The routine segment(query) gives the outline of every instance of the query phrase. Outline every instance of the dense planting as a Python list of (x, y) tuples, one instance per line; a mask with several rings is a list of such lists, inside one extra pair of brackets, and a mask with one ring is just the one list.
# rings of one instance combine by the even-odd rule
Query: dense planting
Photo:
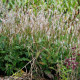
[[(79, 9), (79, 2), (76, 0), (59, 0), (61, 1), (55, 0), (39, 0), (41, 1), (35, 0), (31, 0), (33, 1), (28, 0), (24, 0), (24, 2), (21, 0), (2, 0), (1, 2), (0, 0), (1, 5), (0, 6), (0, 75), (17, 75), (14, 73), (22, 70), (27, 71), (25, 70), (24, 69), (24, 65), (28, 71), (29, 72), (30, 70), (31, 74), (37, 73), (36, 74), (39, 76), (44, 77), (46, 76), (49, 80), (51, 79), (56, 80), (60, 79), (61, 80), (76, 80), (80, 79), (80, 55), (80, 25), (79, 16), (80, 18)], [(32, 62), (26, 66), (25, 65), (31, 61), (32, 59)]]

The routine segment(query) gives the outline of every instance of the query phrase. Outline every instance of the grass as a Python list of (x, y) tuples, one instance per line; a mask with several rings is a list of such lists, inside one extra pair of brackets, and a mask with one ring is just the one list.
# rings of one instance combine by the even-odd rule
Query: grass
[[(79, 57), (80, 59), (79, 53), (80, 55), (79, 46), (80, 45), (79, 38), (79, 26), (80, 22), (79, 21), (79, 17), (80, 15), (76, 12), (78, 8), (77, 3), (75, 0), (73, 2), (73, 5), (71, 2), (63, 3), (62, 4), (63, 0), (56, 2), (55, 0), (52, 2), (47, 0), (46, 2), (42, 1), (37, 3), (36, 0), (34, 1), (36, 2), (27, 2), (27, 9), (25, 5), (24, 4), (22, 8), (21, 5), (20, 7), (21, 3), (18, 7), (13, 1), (13, 5), (9, 5), (11, 4), (9, 3), (6, 4), (4, 1), (4, 6), (1, 2), (0, 11), (1, 9), (0, 14), (0, 37), (0, 69), (1, 73), (3, 71), (5, 75), (10, 75), (14, 73), (26, 65), (26, 61), (27, 63), (35, 58), (37, 60), (35, 60), (33, 68), (31, 66), (33, 65), (31, 64), (27, 66), (26, 66), (29, 71), (31, 71), (32, 74), (36, 73), (41, 76), (45, 76), (45, 74), (48, 78), (52, 78), (48, 75), (52, 75), (53, 76), (55, 80), (58, 80), (58, 77), (60, 80), (75, 79), (79, 79), (80, 70), (79, 65), (80, 67)], [(68, 65), (64, 65), (64, 64), (67, 58), (70, 61), (65, 63)], [(74, 58), (76, 59), (74, 60), (70, 60)], [(66, 13), (65, 11), (68, 9), (68, 10)], [(76, 6), (74, 4), (76, 2)], [(37, 71), (33, 70), (36, 69)], [(75, 46), (76, 48), (76, 49), (74, 48)], [(72, 54), (75, 53), (75, 55)], [(74, 63), (74, 64), (71, 63), (75, 62)], [(63, 9), (62, 7), (63, 5)], [(74, 67), (75, 65), (75, 69)]]

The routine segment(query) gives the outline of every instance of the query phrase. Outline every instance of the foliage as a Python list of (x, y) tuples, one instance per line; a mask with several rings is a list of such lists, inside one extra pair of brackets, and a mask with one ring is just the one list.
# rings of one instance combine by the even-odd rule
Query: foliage
[[(78, 28), (79, 22), (74, 18), (75, 14), (79, 7), (77, 0), (45, 0), (47, 1), (39, 0), (24, 0), (24, 3), (23, 0), (7, 0), (2, 0), (3, 2), (3, 6), (1, 6), (0, 7), (2, 7), (0, 13), (0, 25), (1, 23), (0, 30), (0, 71), (3, 71), (6, 75), (10, 75), (19, 70), (20, 69), (33, 58), (34, 58), (35, 56), (36, 60), (35, 64), (39, 70), (40, 67), (39, 73), (43, 72), (44, 75), (47, 74), (53, 75), (55, 78), (56, 79), (60, 77), (61, 79), (65, 80), (70, 79), (69, 77), (73, 75), (77, 74), (79, 78), (79, 76), (80, 72), (77, 71), (80, 71), (79, 65), (80, 67), (79, 60), (80, 62), (79, 45), (78, 47), (79, 41), (78, 36), (79, 36), (77, 28)], [(66, 58), (70, 60), (71, 60), (70, 58), (74, 58), (75, 56), (75, 60), (72, 61), (77, 62), (79, 63), (73, 71), (72, 66), (68, 66), (71, 68), (67, 69), (66, 65), (64, 65)], [(77, 19), (80, 15), (77, 14)], [(67, 65), (70, 62), (66, 62)], [(74, 80), (75, 78), (75, 76), (74, 75)], [(76, 49), (73, 48), (76, 47)], [(72, 62), (70, 61), (71, 63), (72, 65)], [(29, 67), (31, 66), (26, 66)], [(59, 77), (58, 75), (59, 73)]]

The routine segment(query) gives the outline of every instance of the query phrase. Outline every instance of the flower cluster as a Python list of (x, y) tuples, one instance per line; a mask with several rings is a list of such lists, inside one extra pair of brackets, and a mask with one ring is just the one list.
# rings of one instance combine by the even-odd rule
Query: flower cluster
[[(72, 50), (75, 50), (76, 48), (77, 47), (73, 47)], [(75, 54), (77, 53), (72, 53), (73, 56), (77, 55)], [(80, 53), (78, 53), (77, 56), (80, 56)]]
[(74, 70), (77, 66), (78, 64), (78, 62), (76, 62), (76, 58), (65, 58), (64, 64), (65, 64), (68, 69), (71, 68)]
[[(68, 69), (71, 68), (74, 70), (75, 70), (78, 64), (78, 62), (76, 62), (76, 57), (76, 53), (74, 52), (72, 53), (72, 57), (68, 58), (65, 57), (64, 64), (64, 66), (65, 64)], [(75, 50), (76, 48), (77, 47), (73, 47), (72, 50)], [(80, 55), (80, 54), (77, 54), (79, 57)]]

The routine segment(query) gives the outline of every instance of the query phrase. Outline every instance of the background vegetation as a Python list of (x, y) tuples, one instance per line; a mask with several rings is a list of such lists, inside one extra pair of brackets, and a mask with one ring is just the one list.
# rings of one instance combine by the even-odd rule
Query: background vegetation
[[(80, 79), (80, 55), (80, 20), (79, 22), (80, 13), (79, 15), (80, 2), (76, 0), (4, 0), (0, 1), (0, 73), (2, 75), (1, 73), (5, 73), (3, 75), (11, 75), (13, 74), (24, 67), (27, 63), (34, 59), (35, 59), (33, 69), (33, 73), (37, 73), (38, 75), (43, 77), (47, 76), (50, 79), (59, 80), (57, 79), (63, 80), (67, 80)], [(26, 66), (29, 72), (31, 65)]]

